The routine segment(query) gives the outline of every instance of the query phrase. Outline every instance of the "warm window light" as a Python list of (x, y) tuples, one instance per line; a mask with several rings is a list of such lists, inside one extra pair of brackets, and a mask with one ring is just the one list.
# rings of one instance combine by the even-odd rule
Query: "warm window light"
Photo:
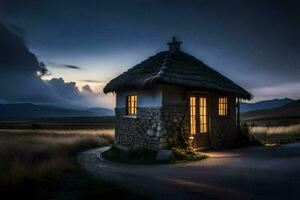
[(196, 134), (196, 97), (190, 97), (190, 131), (192, 135)]
[(199, 113), (200, 123), (199, 121), (200, 129), (200, 133), (206, 133), (207, 131), (207, 105), (206, 98), (201, 97), (200, 99), (199, 97)]
[(128, 96), (127, 97), (127, 115), (136, 115), (137, 113), (137, 96), (135, 95), (130, 95)]
[(195, 135), (197, 133), (206, 133), (207, 131), (207, 98), (203, 97), (192, 97), (194, 96), (190, 97), (190, 131), (192, 135)]
[(219, 114), (220, 116), (224, 116), (228, 115), (228, 98), (224, 97), (220, 98), (219, 99), (219, 104), (218, 102), (219, 106)]

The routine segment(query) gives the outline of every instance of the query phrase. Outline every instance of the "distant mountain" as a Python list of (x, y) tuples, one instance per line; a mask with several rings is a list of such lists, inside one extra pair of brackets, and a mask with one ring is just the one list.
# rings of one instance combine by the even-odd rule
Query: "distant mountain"
[(109, 109), (101, 108), (93, 108), (90, 110), (80, 110), (64, 108), (48, 105), (37, 105), (29, 103), (17, 103), (15, 104), (0, 104), (0, 119), (29, 119), (40, 118), (63, 117), (88, 117), (103, 116), (107, 116), (109, 112)]
[(114, 115), (114, 111), (110, 109), (104, 108), (103, 108), (96, 107), (92, 108), (86, 110), (97, 115), (98, 116), (112, 116)]
[(246, 112), (257, 110), (263, 110), (267, 109), (278, 108), (290, 103), (294, 101), (293, 99), (285, 98), (283, 99), (275, 99), (263, 101), (258, 102), (254, 103), (241, 103), (240, 106), (241, 113)]
[(246, 121), (249, 120), (262, 120), (262, 119), (266, 120), (270, 119), (289, 118), (300, 118), (300, 100), (297, 100), (278, 108), (267, 109), (263, 110), (259, 110), (247, 112), (241, 114), (241, 119)]

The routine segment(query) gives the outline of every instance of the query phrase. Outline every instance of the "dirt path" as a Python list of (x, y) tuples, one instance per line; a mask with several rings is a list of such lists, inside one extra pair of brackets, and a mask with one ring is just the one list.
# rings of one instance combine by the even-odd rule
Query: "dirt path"
[(104, 160), (98, 155), (107, 148), (100, 148), (84, 152), (79, 155), (78, 159), (83, 168), (95, 176), (126, 188), (138, 194), (155, 199), (256, 199), (299, 199), (300, 191), (300, 143), (297, 143), (274, 148), (256, 147), (219, 152), (210, 152), (210, 158), (205, 160), (194, 162), (178, 164), (150, 165), (131, 165), (115, 163)]

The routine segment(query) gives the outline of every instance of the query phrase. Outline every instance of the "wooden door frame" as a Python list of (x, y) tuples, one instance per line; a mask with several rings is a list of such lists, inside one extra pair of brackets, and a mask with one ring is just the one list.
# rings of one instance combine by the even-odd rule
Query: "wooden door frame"
[[(211, 130), (210, 121), (210, 106), (211, 102), (210, 101), (210, 97), (208, 95), (202, 94), (191, 94), (187, 97), (189, 98), (189, 103), (188, 107), (190, 108), (190, 101), (190, 97), (195, 97), (196, 99), (196, 131), (195, 135), (198, 134), (209, 134)], [(206, 119), (207, 121), (206, 126), (207, 132), (203, 133), (200, 132), (200, 98), (205, 98), (206, 100)], [(190, 113), (190, 109), (189, 110), (189, 125), (191, 125)], [(191, 135), (191, 131), (190, 129), (190, 133)]]

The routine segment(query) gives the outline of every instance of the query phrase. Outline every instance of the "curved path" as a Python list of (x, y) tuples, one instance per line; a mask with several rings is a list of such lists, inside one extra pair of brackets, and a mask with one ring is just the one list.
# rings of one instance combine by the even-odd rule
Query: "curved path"
[(100, 153), (107, 149), (107, 147), (90, 150), (82, 153), (77, 157), (83, 168), (100, 179), (108, 181), (126, 188), (138, 194), (155, 199), (256, 199), (299, 199), (300, 191), (300, 143), (296, 143), (274, 148), (255, 147), (218, 152), (209, 152), (210, 158), (201, 161), (177, 164), (137, 165), (132, 165), (109, 162), (101, 158)]

